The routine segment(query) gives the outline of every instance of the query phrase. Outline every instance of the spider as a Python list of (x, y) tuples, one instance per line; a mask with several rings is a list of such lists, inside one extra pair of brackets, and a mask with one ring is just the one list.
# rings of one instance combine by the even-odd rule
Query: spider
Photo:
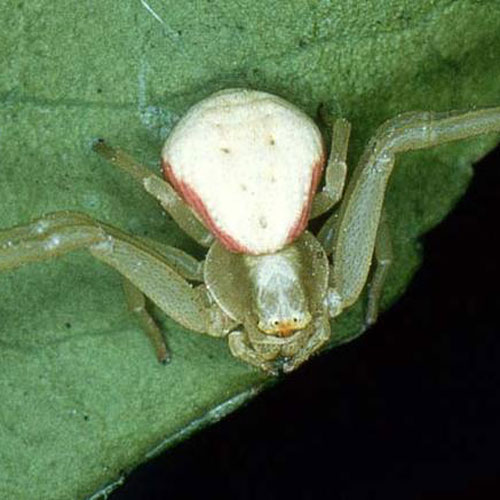
[[(413, 112), (402, 114), (384, 123), (370, 140), (348, 184), (339, 209), (328, 218), (316, 236), (305, 229), (309, 220), (327, 212), (342, 199), (347, 169), (346, 158), (351, 125), (342, 117), (334, 121), (328, 160), (321, 134), (314, 122), (294, 105), (273, 94), (247, 89), (228, 89), (210, 96), (193, 106), (174, 128), (162, 150), (162, 165), (165, 181), (121, 151), (100, 140), (93, 147), (98, 154), (128, 174), (153, 196), (187, 234), (209, 250), (203, 263), (183, 251), (146, 238), (133, 236), (84, 214), (67, 211), (51, 213), (26, 225), (0, 231), (0, 269), (12, 268), (82, 248), (123, 274), (126, 300), (152, 342), (159, 360), (166, 363), (171, 357), (161, 331), (148, 312), (146, 297), (185, 328), (217, 337), (226, 337), (232, 355), (271, 374), (293, 371), (326, 344), (331, 337), (330, 320), (356, 302), (372, 273), (365, 319), (368, 325), (376, 320), (379, 298), (391, 259), (390, 241), (383, 211), (384, 194), (398, 152), (425, 148), (485, 133), (500, 131), (500, 107), (449, 113)], [(316, 191), (324, 169), (324, 188)]]

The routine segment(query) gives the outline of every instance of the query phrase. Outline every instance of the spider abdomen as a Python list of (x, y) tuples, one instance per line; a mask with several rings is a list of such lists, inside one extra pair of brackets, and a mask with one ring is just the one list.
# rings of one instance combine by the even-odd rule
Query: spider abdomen
[(320, 131), (311, 119), (296, 107), (278, 97), (262, 92), (238, 89), (232, 89), (212, 95), (192, 108), (173, 130), (163, 149), (162, 158), (165, 175), (181, 195), (218, 239), (231, 251), (253, 254), (273, 253), (292, 241), (302, 233), (307, 223), (311, 202), (323, 168), (325, 153)]

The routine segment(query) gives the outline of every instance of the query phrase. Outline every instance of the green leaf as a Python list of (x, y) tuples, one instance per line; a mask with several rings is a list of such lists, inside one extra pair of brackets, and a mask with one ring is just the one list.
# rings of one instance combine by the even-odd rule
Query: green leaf
[[(326, 134), (333, 115), (343, 115), (354, 124), (349, 160), (355, 162), (368, 138), (383, 120), (410, 109), (448, 110), (500, 104), (500, 5), (497, 0), (436, 0), (428, 3), (405, 0), (319, 1), (167, 1), (95, 2), (34, 0), (22, 3), (9, 0), (3, 5), (0, 38), (0, 228), (23, 223), (44, 213), (64, 209), (78, 209), (125, 230), (200, 253), (148, 196), (90, 152), (92, 140), (102, 136), (157, 169), (160, 145), (178, 118), (194, 103), (214, 91), (231, 86), (249, 87), (278, 93), (317, 118)], [(81, 251), (50, 262), (32, 265), (0, 275), (0, 497), (21, 499), (75, 499), (111, 490), (119, 475), (244, 403), (270, 382), (264, 375), (232, 358), (224, 340), (217, 340), (183, 330), (167, 318), (162, 317), (175, 358), (167, 368), (156, 364), (150, 345), (125, 307), (119, 276)], [(396, 254), (384, 298), (385, 307), (404, 291), (419, 262), (417, 238), (443, 218), (466, 188), (472, 172), (470, 165), (494, 145), (496, 137), (484, 137), (400, 158), (386, 198)], [(337, 344), (359, 334), (362, 306), (358, 304), (337, 323)]]

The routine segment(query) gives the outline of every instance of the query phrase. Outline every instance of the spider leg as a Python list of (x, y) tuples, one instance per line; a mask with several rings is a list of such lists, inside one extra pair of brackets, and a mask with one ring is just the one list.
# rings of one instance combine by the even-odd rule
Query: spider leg
[(134, 236), (134, 238), (139, 240), (148, 246), (154, 249), (159, 253), (167, 260), (169, 264), (176, 272), (189, 281), (202, 283), (204, 281), (203, 274), (203, 261), (199, 261), (187, 253), (175, 247), (169, 246), (151, 238)]
[(339, 211), (336, 207), (333, 212), (324, 223), (317, 235), (317, 238), (323, 247), (327, 255), (332, 255), (334, 250), (334, 238), (338, 223), (338, 217)]
[[(228, 346), (233, 356), (272, 375), (277, 375), (278, 372), (275, 366), (274, 361), (280, 351), (280, 346), (273, 343), (273, 337), (266, 338), (264, 334), (258, 331), (255, 325), (250, 321), (246, 321), (243, 329), (234, 330), (228, 334)], [(257, 337), (263, 344), (259, 346), (259, 350), (257, 351), (251, 339)], [(267, 339), (270, 343), (265, 343)]]
[[(133, 237), (117, 229), (77, 212), (57, 212), (41, 218), (27, 225), (0, 231), (0, 270), (10, 269), (32, 262), (47, 260), (77, 249), (86, 249), (95, 257), (119, 271), (127, 280), (126, 290), (129, 305), (138, 315), (154, 344), (161, 344), (159, 334), (146, 312), (143, 294), (168, 315), (186, 328), (204, 333), (212, 330), (212, 318), (217, 316), (212, 310), (218, 306), (208, 304), (203, 294), (189, 283), (176, 269), (193, 265), (192, 258), (178, 250), (166, 254), (159, 252), (159, 247), (149, 244), (143, 239)], [(166, 346), (158, 347), (159, 357), (163, 358), (167, 356)], [(161, 348), (165, 352), (160, 356)], [(218, 316), (223, 315), (220, 310)]]
[(343, 191), (347, 169), (346, 160), (351, 124), (346, 120), (341, 118), (336, 120), (333, 127), (330, 153), (325, 172), (325, 185), (321, 191), (317, 193), (313, 201), (310, 218), (314, 218), (326, 212), (340, 200)]
[(162, 178), (155, 174), (148, 168), (140, 164), (127, 154), (120, 149), (112, 147), (103, 140), (95, 141), (93, 150), (109, 162), (127, 173), (140, 183), (145, 190), (155, 198), (185, 232), (201, 245), (207, 247), (213, 242), (213, 236), (197, 218), (169, 183), (165, 182)]
[(145, 295), (127, 279), (123, 277), (123, 287), (127, 303), (129, 310), (135, 314), (140, 323), (141, 327), (149, 338), (155, 350), (159, 363), (166, 364), (171, 360), (171, 353), (162, 334), (158, 325), (147, 309), (147, 303)]
[(370, 282), (368, 290), (368, 299), (367, 310), (365, 318), (365, 322), (367, 326), (375, 323), (377, 319), (379, 310), (379, 305), (384, 285), (393, 257), (391, 240), (389, 227), (387, 221), (385, 209), (383, 210), (381, 216), (380, 222), (376, 237), (374, 253), (374, 263), (375, 267)]
[(314, 320), (314, 334), (310, 336), (308, 342), (303, 346), (301, 350), (292, 356), (283, 366), (283, 371), (287, 373), (294, 370), (308, 359), (331, 339), (331, 331), (329, 321), (327, 315), (324, 314)]
[(428, 148), (447, 142), (463, 139), (486, 133), (500, 132), (500, 107), (464, 112), (441, 113), (423, 112), (406, 113), (388, 121), (380, 127), (366, 148), (350, 181), (340, 209), (337, 229), (334, 236), (334, 263), (332, 275), (332, 288), (328, 291), (327, 302), (330, 314), (336, 315), (356, 301), (365, 285), (372, 261), (387, 184), (394, 165), (395, 154), (404, 151)]

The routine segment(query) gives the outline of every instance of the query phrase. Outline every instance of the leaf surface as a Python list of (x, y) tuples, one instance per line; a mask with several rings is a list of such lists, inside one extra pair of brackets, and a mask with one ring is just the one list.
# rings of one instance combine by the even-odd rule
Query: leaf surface
[[(214, 91), (229, 87), (249, 87), (276, 93), (299, 106), (315, 118), (327, 136), (333, 115), (342, 115), (354, 124), (349, 159), (354, 164), (368, 138), (382, 121), (404, 111), (416, 109), (448, 110), (500, 104), (500, 6), (497, 0), (437, 0), (425, 3), (406, 0), (318, 1), (202, 1), (54, 2), (39, 0), (21, 3), (8, 0), (2, 10), (0, 47), (0, 228), (25, 223), (42, 214), (64, 209), (82, 210), (119, 228), (203, 255), (148, 196), (90, 152), (93, 139), (103, 136), (156, 170), (162, 142), (180, 116), (193, 104)], [(54, 500), (106, 494), (125, 471), (239, 406), (269, 382), (264, 375), (232, 358), (225, 342), (188, 332), (161, 315), (174, 356), (169, 367), (157, 366), (147, 340), (126, 308), (119, 276), (81, 251), (55, 260), (0, 274), (0, 497), (5, 498)], [(464, 191), (472, 173), (470, 165), (495, 144), (496, 137), (485, 137), (400, 157), (386, 198), (395, 256), (384, 297), (386, 307), (404, 290), (419, 263), (418, 236), (440, 221)], [(335, 324), (335, 344), (354, 338), (361, 331), (361, 303)]]

